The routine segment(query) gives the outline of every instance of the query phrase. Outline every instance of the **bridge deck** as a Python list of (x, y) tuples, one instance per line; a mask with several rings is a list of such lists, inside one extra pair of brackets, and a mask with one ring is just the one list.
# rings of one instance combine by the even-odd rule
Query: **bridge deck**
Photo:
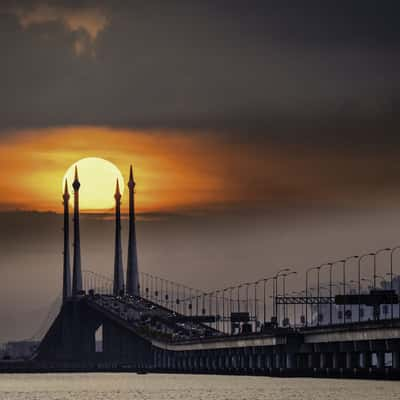
[(264, 333), (258, 333), (231, 335), (226, 335), (204, 324), (198, 324), (190, 322), (180, 323), (173, 322), (176, 313), (141, 298), (116, 298), (109, 296), (88, 297), (89, 303), (112, 315), (134, 331), (144, 336), (157, 348), (172, 351), (184, 351), (230, 349), (245, 347), (258, 347), (284, 345), (288, 343), (288, 338), (301, 336), (304, 344), (394, 339), (400, 338), (400, 320), (386, 321), (373, 321), (304, 328), (276, 328)]

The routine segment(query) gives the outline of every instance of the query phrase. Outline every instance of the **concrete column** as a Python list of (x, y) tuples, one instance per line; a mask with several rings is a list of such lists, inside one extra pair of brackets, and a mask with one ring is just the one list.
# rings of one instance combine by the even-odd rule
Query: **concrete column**
[(364, 368), (370, 368), (372, 364), (372, 354), (369, 352), (365, 352), (361, 353), (361, 367)]
[(269, 369), (272, 368), (272, 355), (271, 353), (267, 353), (266, 355), (265, 353), (265, 368)]
[(320, 353), (320, 368), (323, 369), (327, 368), (327, 354), (325, 353)]
[(296, 368), (301, 369), (302, 369), (306, 368), (306, 364), (304, 360), (304, 354), (297, 354), (296, 361)]
[(157, 366), (160, 370), (162, 367), (162, 351), (159, 351), (157, 355)]
[(263, 369), (263, 354), (257, 354), (256, 357), (257, 357), (256, 366), (257, 370), (259, 370)]
[(186, 361), (184, 356), (182, 354), (179, 356), (180, 364), (180, 370), (183, 371), (185, 370), (185, 361)]
[(248, 369), (250, 370), (254, 370), (255, 368), (255, 355), (253, 353), (249, 353), (251, 354), (248, 354)]
[(339, 361), (339, 353), (335, 352), (332, 355), (332, 367), (333, 369), (337, 369), (340, 368)]
[(312, 369), (313, 368), (319, 368), (320, 366), (320, 355), (317, 353), (309, 353), (308, 356), (308, 368)]
[(224, 358), (224, 365), (223, 369), (225, 370), (229, 370), (230, 366), (230, 355), (228, 350), (226, 353), (225, 351)]
[(358, 366), (358, 362), (356, 362), (356, 357), (358, 354), (359, 353), (350, 352), (346, 352), (346, 368), (349, 369), (357, 368)]
[(392, 352), (392, 368), (400, 369), (400, 353), (398, 352)]
[(311, 369), (312, 367), (313, 369), (313, 354), (311, 353), (307, 355), (307, 368)]
[(193, 371), (193, 356), (191, 355), (189, 356), (188, 357), (188, 369), (191, 371)]
[(240, 356), (240, 368), (241, 370), (245, 369), (245, 355), (243, 351), (241, 351)]
[(377, 367), (380, 368), (384, 368), (385, 366), (385, 353), (383, 352), (378, 352), (377, 355)]
[(166, 353), (167, 352), (163, 351), (161, 353), (160, 363), (161, 361), (161, 368), (164, 369), (166, 368)]
[(286, 353), (286, 368), (289, 369), (295, 369), (296, 367), (296, 354), (292, 353)]
[(215, 371), (217, 370), (218, 366), (218, 357), (216, 353), (214, 351), (211, 355), (212, 363), (212, 370)]
[(275, 360), (274, 364), (274, 368), (281, 368), (281, 360), (280, 353), (276, 353), (274, 356), (274, 360)]

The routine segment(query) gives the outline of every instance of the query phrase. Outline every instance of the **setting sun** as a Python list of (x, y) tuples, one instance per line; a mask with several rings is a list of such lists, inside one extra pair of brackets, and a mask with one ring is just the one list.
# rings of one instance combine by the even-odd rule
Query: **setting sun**
[(62, 186), (67, 178), (70, 193), (73, 193), (72, 183), (74, 179), (74, 170), (76, 165), (78, 169), (79, 179), (81, 184), (80, 193), (80, 206), (82, 210), (90, 211), (91, 210), (105, 210), (114, 207), (114, 197), (116, 182), (118, 178), (121, 194), (123, 194), (124, 188), (124, 179), (119, 169), (112, 163), (104, 159), (95, 157), (88, 157), (80, 160), (70, 166), (63, 178)]

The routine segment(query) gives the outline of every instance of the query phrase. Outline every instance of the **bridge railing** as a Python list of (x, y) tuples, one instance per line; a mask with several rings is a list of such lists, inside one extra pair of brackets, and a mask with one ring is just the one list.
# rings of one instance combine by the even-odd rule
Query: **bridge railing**
[[(372, 319), (385, 319), (400, 318), (400, 304), (380, 304), (378, 307), (364, 304), (335, 304), (333, 299), (338, 295), (367, 294), (372, 289), (390, 289), (400, 293), (400, 277), (393, 272), (398, 269), (395, 260), (395, 254), (400, 247), (396, 247), (382, 249), (359, 256), (353, 256), (308, 268), (305, 272), (305, 286), (302, 290), (298, 288), (298, 278), (293, 286), (297, 286), (297, 290), (287, 290), (289, 278), (299, 274), (291, 267), (279, 269), (276, 274), (266, 278), (210, 291), (204, 291), (144, 272), (140, 273), (140, 291), (141, 297), (189, 318), (210, 316), (214, 317), (214, 328), (228, 334), (242, 332), (260, 332), (276, 327), (290, 327), (295, 329), (301, 327), (368, 321)], [(98, 293), (112, 295), (112, 279), (91, 271), (85, 271), (84, 278), (85, 290), (93, 289)], [(368, 279), (367, 268), (371, 276)]]

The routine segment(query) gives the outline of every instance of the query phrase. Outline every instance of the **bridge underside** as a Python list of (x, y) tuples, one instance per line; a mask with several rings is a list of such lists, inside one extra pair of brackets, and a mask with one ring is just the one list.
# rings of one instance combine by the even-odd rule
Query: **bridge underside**
[[(39, 346), (35, 360), (41, 362), (46, 361), (61, 365), (78, 364), (82, 366), (97, 365), (118, 365), (127, 364), (134, 368), (142, 368), (151, 358), (151, 343), (138, 335), (131, 329), (116, 319), (111, 318), (105, 313), (92, 307), (84, 298), (65, 302), (58, 316)], [(101, 329), (102, 336), (101, 341), (96, 343), (96, 332)]]

